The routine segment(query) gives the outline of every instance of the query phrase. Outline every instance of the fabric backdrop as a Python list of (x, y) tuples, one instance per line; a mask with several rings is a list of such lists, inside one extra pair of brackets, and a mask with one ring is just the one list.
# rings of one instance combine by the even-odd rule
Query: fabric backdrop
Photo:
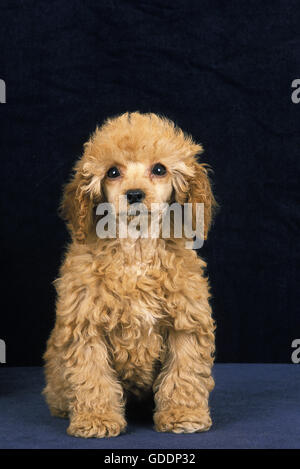
[(212, 166), (215, 192), (220, 208), (208, 240), (200, 253), (207, 261), (213, 296), (212, 304), (217, 325), (217, 360), (221, 362), (290, 362), (292, 340), (300, 337), (299, 292), (299, 191), (299, 140), (300, 105), (292, 102), (292, 81), (300, 77), (300, 6), (297, 0), (268, 1), (84, 0), (2, 0), (0, 4), (0, 78), (6, 82), (6, 104), (0, 104), (1, 205), (2, 297), (0, 336), (6, 343), (8, 365), (39, 365), (54, 318), (55, 293), (52, 283), (57, 273), (69, 234), (56, 214), (62, 187), (90, 132), (107, 117), (127, 111), (158, 112), (172, 119), (205, 147), (204, 160)]

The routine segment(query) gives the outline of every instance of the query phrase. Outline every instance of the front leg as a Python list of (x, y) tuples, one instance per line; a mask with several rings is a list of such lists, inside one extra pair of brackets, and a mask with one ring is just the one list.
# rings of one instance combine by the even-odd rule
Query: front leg
[(99, 437), (116, 436), (125, 429), (123, 389), (110, 363), (108, 351), (99, 320), (100, 314), (96, 314), (90, 297), (82, 287), (76, 287), (68, 277), (63, 277), (57, 285), (59, 295), (56, 324), (53, 330), (47, 345), (47, 350), (44, 356), (46, 364), (46, 386), (43, 392), (53, 415), (70, 416), (70, 424), (67, 431), (70, 435), (81, 437)]
[(73, 366), (69, 369), (68, 376), (68, 381), (72, 387), (73, 395), (70, 405), (70, 424), (67, 430), (68, 434), (79, 437), (96, 437), (100, 438), (105, 437), (116, 436), (125, 429), (126, 423), (124, 417), (124, 413), (123, 390), (114, 373), (109, 364), (108, 354), (104, 342), (98, 337), (94, 337), (77, 345), (78, 352)]
[(202, 336), (201, 331), (195, 332), (181, 331), (170, 329), (169, 334), (165, 361), (162, 370), (155, 383), (154, 387), (156, 406), (156, 411), (154, 417), (155, 426), (157, 431), (165, 432), (184, 433), (200, 432), (208, 430), (212, 424), (208, 404), (209, 392), (214, 388), (214, 382), (211, 374), (213, 342), (213, 329)]

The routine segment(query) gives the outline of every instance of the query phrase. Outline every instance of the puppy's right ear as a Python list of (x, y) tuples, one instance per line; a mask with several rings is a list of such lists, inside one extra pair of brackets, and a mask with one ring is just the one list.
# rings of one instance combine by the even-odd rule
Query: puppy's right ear
[(85, 189), (87, 181), (85, 179), (83, 175), (81, 161), (76, 164), (74, 168), (75, 173), (70, 182), (66, 184), (63, 191), (63, 195), (59, 210), (60, 216), (65, 220), (73, 238), (80, 243), (84, 243), (90, 227), (92, 212), (92, 202), (87, 191)]
[(60, 216), (65, 220), (73, 238), (80, 243), (84, 243), (86, 240), (89, 234), (93, 230), (95, 222), (94, 210), (93, 210), (95, 203), (100, 203), (101, 193), (101, 178), (93, 174), (90, 163), (85, 163), (80, 159), (74, 168), (74, 175), (70, 182), (65, 185), (63, 193), (63, 196), (59, 210)]

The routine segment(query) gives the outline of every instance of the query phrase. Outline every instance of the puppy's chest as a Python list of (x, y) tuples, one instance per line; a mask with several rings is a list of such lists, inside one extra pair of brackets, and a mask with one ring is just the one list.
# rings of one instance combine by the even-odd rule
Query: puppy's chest
[(160, 277), (160, 264), (158, 256), (153, 250), (147, 250), (147, 244), (139, 256), (139, 250), (134, 251), (129, 247), (128, 251), (119, 253), (115, 261), (110, 264), (103, 278), (106, 295), (102, 296), (102, 301), (107, 302), (104, 306), (105, 312), (104, 316), (108, 342), (113, 365), (124, 385), (131, 389), (134, 385), (140, 388), (150, 387), (155, 373), (156, 365), (160, 359), (163, 343), (163, 330), (162, 323), (164, 319), (164, 313)]
[(161, 332), (159, 315), (153, 314), (149, 305), (142, 302), (133, 300), (125, 305), (117, 325), (111, 332), (109, 336), (111, 354), (114, 366), (120, 378), (124, 383), (125, 387), (132, 390), (132, 387), (145, 388), (151, 386), (156, 364), (158, 363), (162, 349), (163, 341)]
[(125, 266), (120, 279), (121, 285), (120, 289), (121, 297), (121, 312), (120, 323), (125, 326), (121, 330), (130, 329), (135, 338), (143, 338), (146, 342), (151, 336), (155, 335), (160, 328), (160, 323), (164, 316), (160, 288), (153, 276), (151, 266), (142, 262), (138, 262), (134, 265), (129, 265)]
[(126, 281), (124, 282), (123, 283), (126, 290), (126, 284), (130, 287), (132, 283), (136, 283), (139, 279), (143, 278), (147, 278), (149, 274), (149, 265), (146, 263), (142, 261), (137, 261), (133, 264), (124, 264), (120, 270), (121, 278)]

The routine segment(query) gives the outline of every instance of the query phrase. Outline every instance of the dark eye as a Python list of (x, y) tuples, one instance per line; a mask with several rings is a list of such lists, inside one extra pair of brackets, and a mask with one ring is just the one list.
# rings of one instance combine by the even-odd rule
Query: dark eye
[(117, 167), (113, 167), (108, 170), (107, 175), (110, 178), (116, 178), (120, 176), (120, 173)]
[(158, 163), (154, 165), (152, 169), (152, 174), (156, 175), (157, 176), (162, 176), (166, 174), (166, 167), (163, 165), (159, 163)]

